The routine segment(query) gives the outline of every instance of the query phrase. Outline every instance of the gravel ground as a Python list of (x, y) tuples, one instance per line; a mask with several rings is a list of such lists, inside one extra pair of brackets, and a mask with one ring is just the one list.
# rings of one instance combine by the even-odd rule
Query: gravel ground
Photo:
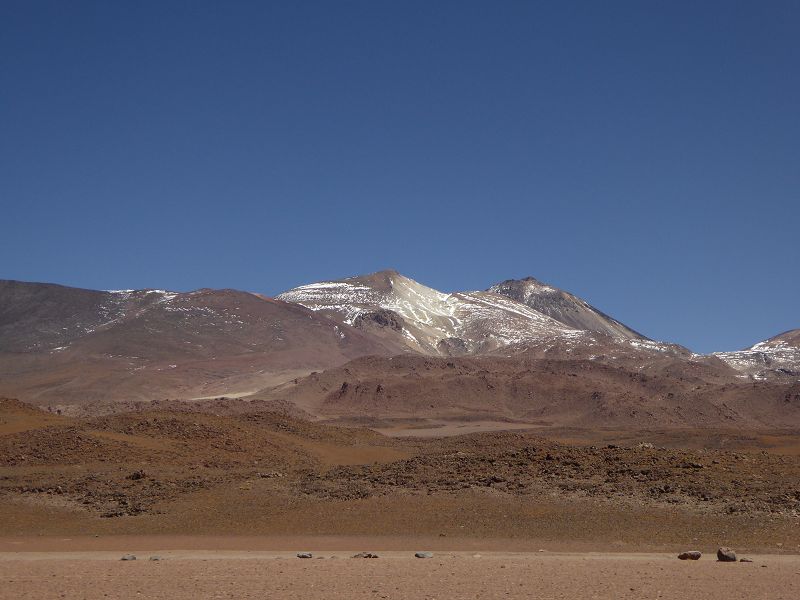
[(432, 559), (413, 559), (413, 550), (384, 552), (367, 548), (381, 555), (378, 559), (350, 559), (356, 551), (314, 553), (315, 559), (297, 559), (293, 553), (176, 551), (161, 552), (161, 561), (148, 561), (150, 554), (139, 554), (136, 561), (125, 562), (118, 560), (124, 552), (62, 552), (0, 553), (0, 598), (17, 600), (51, 598), (84, 599), (168, 598), (172, 600), (225, 598), (294, 599), (423, 599), (427, 600), (476, 599), (682, 598), (703, 599), (795, 599), (800, 597), (800, 556), (752, 556), (753, 563), (717, 563), (713, 555), (706, 555), (698, 562), (681, 562), (673, 555), (656, 554), (532, 553), (435, 553)]

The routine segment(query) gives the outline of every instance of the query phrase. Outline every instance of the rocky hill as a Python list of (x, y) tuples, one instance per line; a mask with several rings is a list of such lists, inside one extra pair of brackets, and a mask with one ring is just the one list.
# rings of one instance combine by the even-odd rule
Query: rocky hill
[(461, 422), (474, 420), (521, 422), (550, 427), (689, 428), (703, 426), (755, 428), (800, 427), (800, 384), (742, 382), (728, 366), (710, 361), (692, 361), (679, 357), (644, 353), (619, 361), (573, 358), (548, 359), (525, 353), (511, 357), (491, 356), (444, 358), (409, 355), (394, 357), (366, 357), (260, 392), (253, 397), (268, 400), (285, 400), (318, 417), (364, 423), (415, 421), (446, 421)]

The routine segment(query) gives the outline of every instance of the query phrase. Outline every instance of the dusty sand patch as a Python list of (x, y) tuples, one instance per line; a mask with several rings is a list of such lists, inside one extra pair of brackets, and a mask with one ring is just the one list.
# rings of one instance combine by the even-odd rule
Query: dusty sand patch
[(446, 437), (473, 433), (494, 432), (535, 429), (537, 425), (533, 423), (520, 423), (500, 421), (472, 421), (464, 422), (458, 421), (450, 422), (446, 421), (430, 420), (430, 427), (419, 426), (411, 427), (399, 427), (373, 428), (373, 430), (389, 437), (407, 437), (430, 438)]
[(384, 552), (373, 547), (380, 559), (353, 559), (349, 556), (364, 547), (339, 552), (314, 552), (326, 560), (294, 558), (294, 553), (174, 551), (160, 553), (165, 560), (150, 562), (147, 554), (132, 562), (119, 562), (120, 552), (0, 554), (0, 599), (77, 598), (169, 598), (173, 600), (209, 598), (349, 599), (376, 598), (467, 599), (481, 598), (490, 599), (625, 598), (760, 599), (792, 600), (800, 595), (800, 556), (755, 556), (753, 563), (722, 564), (707, 556), (697, 562), (683, 562), (670, 555), (644, 554), (605, 554), (489, 553), (476, 557), (474, 552), (436, 553), (433, 559), (413, 559), (413, 550)]

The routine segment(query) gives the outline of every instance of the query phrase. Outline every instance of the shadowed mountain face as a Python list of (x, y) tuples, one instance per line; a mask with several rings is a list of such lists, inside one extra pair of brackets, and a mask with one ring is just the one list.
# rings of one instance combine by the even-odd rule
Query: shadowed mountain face
[(117, 321), (123, 314), (134, 314), (164, 299), (168, 292), (152, 290), (114, 293), (74, 288), (51, 284), (43, 284), (14, 281), (0, 281), (0, 352), (33, 352), (60, 349), (107, 323)]
[(602, 333), (615, 337), (631, 339), (646, 339), (645, 337), (590, 305), (582, 299), (564, 291), (542, 283), (531, 277), (518, 280), (507, 280), (490, 287), (488, 291), (511, 298), (571, 328)]

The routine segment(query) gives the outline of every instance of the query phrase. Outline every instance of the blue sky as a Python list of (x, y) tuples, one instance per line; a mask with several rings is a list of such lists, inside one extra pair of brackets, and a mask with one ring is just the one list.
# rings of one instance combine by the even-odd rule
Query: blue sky
[(273, 294), (301, 283), (391, 268), (441, 290), (482, 289), (502, 279), (531, 275), (571, 291), (650, 337), (675, 341), (700, 351), (740, 348), (800, 324), (800, 42), (800, 2), (467, 2), (348, 2), (53, 2), (4, 0), (0, 6), (0, 277), (105, 289), (230, 287)]

